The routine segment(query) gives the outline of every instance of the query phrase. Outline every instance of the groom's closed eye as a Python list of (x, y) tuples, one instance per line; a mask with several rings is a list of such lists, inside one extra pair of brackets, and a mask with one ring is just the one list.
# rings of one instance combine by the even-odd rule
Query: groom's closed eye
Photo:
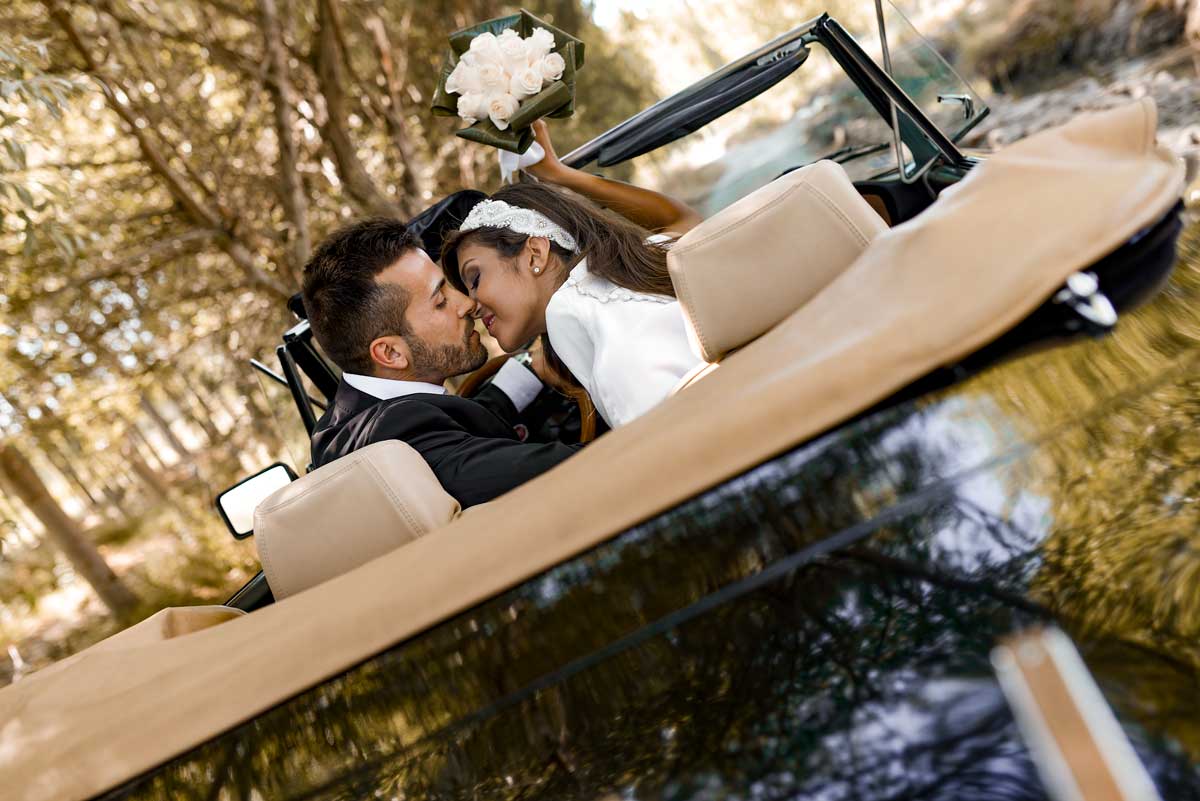
[(435, 308), (440, 309), (446, 307), (447, 299), (444, 292), (445, 281), (444, 276), (435, 283), (430, 297), (434, 302)]

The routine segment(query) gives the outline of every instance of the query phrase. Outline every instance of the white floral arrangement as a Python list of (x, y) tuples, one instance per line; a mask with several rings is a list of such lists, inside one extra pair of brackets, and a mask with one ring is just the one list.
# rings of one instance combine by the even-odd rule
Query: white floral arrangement
[(561, 79), (566, 67), (565, 59), (555, 51), (554, 36), (546, 28), (536, 28), (529, 37), (522, 37), (510, 27), (502, 31), (499, 37), (487, 31), (475, 37), (445, 82), (446, 92), (459, 95), (456, 113), (468, 126), (488, 118), (499, 130), (507, 130), (510, 118), (517, 113), (521, 101), (540, 93), (545, 85)]
[(455, 136), (520, 154), (525, 152), (533, 142), (532, 122), (544, 117), (563, 118), (574, 114), (576, 73), (584, 66), (585, 43), (523, 9), (518, 13), (489, 20), (451, 33), (431, 105), (434, 114), (461, 118), (466, 124)]

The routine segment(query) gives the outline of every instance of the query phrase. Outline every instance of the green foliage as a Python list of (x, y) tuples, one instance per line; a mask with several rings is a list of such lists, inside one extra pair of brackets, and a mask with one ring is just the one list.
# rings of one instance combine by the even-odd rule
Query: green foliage
[[(30, 41), (18, 36), (12, 43), (0, 39), (0, 100), (7, 104), (22, 103), (30, 106), (39, 105), (57, 119), (61, 117), (65, 106), (78, 87), (74, 82), (60, 76), (48, 75), (37, 66), (49, 58), (45, 41)], [(0, 122), (8, 126), (19, 119), (5, 113), (0, 118)], [(23, 156), (19, 156), (21, 168), (25, 166)]]
[(46, 42), (29, 40), (18, 35), (15, 39), (0, 36), (0, 218), (11, 213), (22, 223), (23, 236), (22, 256), (31, 258), (40, 245), (39, 237), (56, 249), (62, 258), (72, 260), (83, 242), (70, 234), (47, 213), (68, 199), (62, 187), (55, 185), (33, 185), (22, 177), (30, 168), (28, 149), (34, 135), (32, 121), (47, 116), (54, 121), (61, 120), (70, 100), (81, 88), (76, 82), (60, 76), (47, 74), (42, 67), (49, 58)]

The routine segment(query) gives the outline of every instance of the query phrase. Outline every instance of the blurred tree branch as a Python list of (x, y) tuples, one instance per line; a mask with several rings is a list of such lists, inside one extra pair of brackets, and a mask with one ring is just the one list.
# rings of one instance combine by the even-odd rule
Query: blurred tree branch
[(106, 74), (91, 52), (74, 23), (70, 9), (59, 0), (44, 0), (52, 17), (62, 29), (78, 55), (82, 58), (87, 70), (101, 87), (110, 107), (126, 124), (130, 133), (135, 139), (148, 165), (159, 177), (170, 192), (199, 226), (221, 232), (218, 242), (229, 257), (260, 287), (285, 298), (292, 294), (277, 278), (269, 274), (255, 259), (249, 248), (234, 236), (232, 223), (228, 222), (223, 209), (211, 207), (202, 201), (188, 185), (187, 180), (171, 167), (166, 156), (153, 142), (145, 129), (145, 121), (140, 119), (129, 105), (128, 96), (115, 77)]
[(318, 84), (326, 109), (322, 133), (332, 152), (339, 176), (349, 195), (363, 210), (375, 215), (404, 218), (404, 210), (379, 189), (363, 166), (349, 132), (349, 113), (345, 91), (346, 82), (343, 50), (340, 43), (338, 14), (334, 0), (318, 0), (319, 16), (316, 45), (314, 55)]
[(308, 205), (298, 169), (298, 154), (294, 136), (295, 124), (291, 99), (292, 90), (289, 75), (288, 60), (276, 7), (275, 0), (259, 0), (261, 20), (269, 73), (272, 77), (269, 87), (272, 99), (278, 154), (279, 190), (286, 216), (289, 267), (294, 283), (300, 284), (301, 271), (311, 248), (307, 217)]

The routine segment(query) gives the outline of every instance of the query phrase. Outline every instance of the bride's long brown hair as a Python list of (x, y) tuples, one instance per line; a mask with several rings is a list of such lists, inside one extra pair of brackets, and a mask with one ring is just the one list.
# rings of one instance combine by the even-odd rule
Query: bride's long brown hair
[[(517, 207), (537, 211), (568, 232), (575, 239), (578, 249), (574, 254), (551, 240), (551, 250), (563, 264), (563, 276), (586, 256), (588, 272), (602, 277), (621, 287), (636, 291), (675, 297), (666, 262), (667, 243), (647, 243), (649, 231), (566, 190), (542, 183), (520, 183), (502, 188), (490, 197)], [(464, 294), (470, 294), (461, 277), (457, 255), (458, 249), (469, 242), (495, 249), (504, 259), (516, 259), (529, 236), (504, 228), (481, 228), (468, 231), (451, 231), (444, 240), (441, 261), (447, 281)], [(548, 337), (543, 334), (540, 339), (547, 364), (566, 386), (563, 391), (579, 405), (582, 419), (582, 441), (588, 442), (595, 433), (595, 408), (587, 393), (554, 351)]]
[[(603, 277), (618, 286), (631, 290), (674, 297), (675, 291), (668, 274), (665, 243), (646, 243), (650, 232), (630, 221), (566, 190), (542, 183), (520, 183), (500, 189), (490, 198), (541, 213), (572, 236), (577, 244), (579, 252), (571, 253), (551, 241), (553, 251), (568, 270), (586, 256), (588, 273)], [(506, 229), (482, 228), (469, 231), (453, 231), (448, 234), (443, 245), (442, 264), (447, 280), (460, 291), (467, 292), (459, 271), (457, 249), (470, 242), (494, 248), (506, 259), (516, 258), (529, 236)]]

